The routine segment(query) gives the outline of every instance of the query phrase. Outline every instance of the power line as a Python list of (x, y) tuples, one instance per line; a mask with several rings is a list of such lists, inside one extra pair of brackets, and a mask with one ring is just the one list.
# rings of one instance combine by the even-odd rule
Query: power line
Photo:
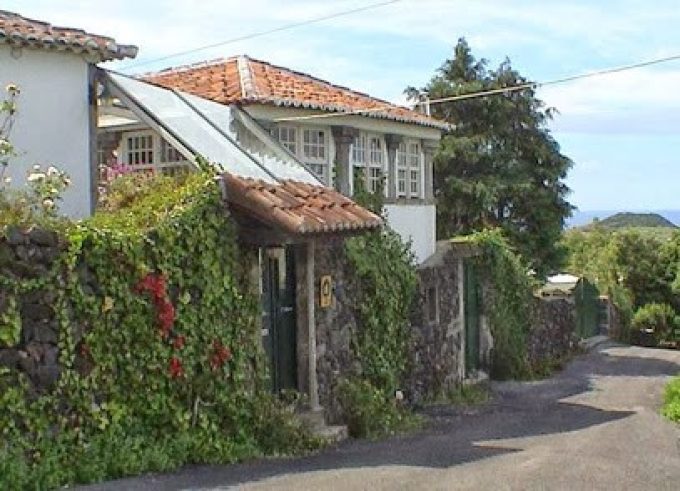
[(125, 66), (118, 70), (125, 71), (138, 67), (194, 53), (201, 51), (263, 36), (279, 32), (309, 25), (332, 19), (370, 10), (404, 1), (405, 0), (390, 0), (371, 4), (353, 9), (338, 12), (299, 22), (284, 25), (273, 29), (256, 32), (219, 42), (190, 49), (185, 51), (173, 53), (165, 56)]
[[(501, 94), (506, 94), (531, 88), (537, 88), (571, 82), (577, 80), (613, 74), (668, 62), (680, 60), (680, 54), (666, 57), (649, 60), (637, 63), (619, 66), (551, 80), (542, 82), (529, 82), (513, 86), (476, 92), (453, 96), (423, 101), (414, 103), (414, 106), (425, 106), (429, 105), (484, 97)], [(331, 117), (357, 115), (374, 112), (378, 112), (386, 109), (393, 108), (395, 104), (387, 104), (383, 106), (359, 109), (351, 111), (339, 113), (329, 113), (314, 115), (293, 117), (276, 119), (275, 122), (293, 121), (311, 119), (321, 119)]]

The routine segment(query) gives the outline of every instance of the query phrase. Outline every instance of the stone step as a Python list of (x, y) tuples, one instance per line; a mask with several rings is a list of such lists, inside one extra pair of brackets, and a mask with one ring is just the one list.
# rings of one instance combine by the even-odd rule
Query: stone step
[(332, 444), (334, 443), (338, 443), (348, 438), (348, 430), (347, 426), (343, 425), (335, 425), (331, 426), (325, 426), (314, 431), (315, 435), (320, 437)]
[(308, 410), (302, 411), (297, 413), (297, 417), (302, 421), (303, 425), (309, 429), (314, 432), (318, 429), (326, 428), (325, 418), (323, 409), (318, 409), (316, 410)]

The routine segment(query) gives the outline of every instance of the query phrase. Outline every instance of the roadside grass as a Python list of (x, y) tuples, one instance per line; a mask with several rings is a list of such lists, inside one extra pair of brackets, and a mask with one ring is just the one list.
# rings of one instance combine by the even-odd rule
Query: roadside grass
[(490, 392), (487, 384), (461, 384), (453, 388), (440, 394), (440, 395), (429, 400), (423, 405), (428, 406), (439, 406), (443, 405), (464, 406), (474, 406), (481, 405), (489, 401), (490, 397)]
[(677, 376), (666, 385), (664, 397), (664, 405), (662, 409), (662, 414), (670, 420), (680, 423), (680, 376)]

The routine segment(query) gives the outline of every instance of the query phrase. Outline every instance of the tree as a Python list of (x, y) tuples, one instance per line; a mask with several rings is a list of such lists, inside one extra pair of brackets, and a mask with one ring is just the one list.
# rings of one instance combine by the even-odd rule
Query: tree
[[(444, 137), (435, 159), (435, 195), (438, 207), (437, 222), (439, 238), (444, 238), (492, 227), (501, 227), (521, 255), (538, 273), (544, 273), (558, 268), (564, 256), (558, 244), (564, 222), (573, 208), (566, 199), (570, 189), (563, 183), (572, 161), (560, 153), (559, 145), (550, 134), (546, 124), (552, 119), (554, 111), (537, 98), (533, 87), (497, 95), (459, 100), (433, 105), (432, 116), (451, 122), (456, 127)], [(410, 98), (419, 100), (455, 96), (524, 84), (528, 81), (515, 70), (507, 58), (496, 70), (488, 70), (486, 59), (476, 60), (466, 40), (460, 39), (455, 48), (454, 57), (446, 61), (423, 89), (407, 88), (406, 93)]]

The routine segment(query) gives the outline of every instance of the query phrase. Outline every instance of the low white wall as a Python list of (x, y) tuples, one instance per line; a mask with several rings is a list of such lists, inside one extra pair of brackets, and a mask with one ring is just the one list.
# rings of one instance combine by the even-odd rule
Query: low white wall
[(89, 215), (91, 208), (90, 184), (89, 117), (87, 78), (88, 64), (78, 55), (27, 49), (11, 51), (7, 45), (0, 45), (0, 97), (4, 99), (6, 86), (11, 83), (15, 84), (22, 90), (17, 100), (18, 110), (10, 139), (20, 155), (11, 159), (7, 174), (12, 177), (14, 185), (23, 184), (27, 173), (34, 164), (45, 166), (53, 165), (68, 173), (72, 182), (59, 206), (63, 213), (77, 218)]
[(418, 262), (421, 263), (434, 253), (436, 245), (436, 207), (433, 205), (407, 205), (400, 204), (396, 205), (385, 205), (388, 223), (402, 238), (406, 242), (411, 241), (411, 246)]

